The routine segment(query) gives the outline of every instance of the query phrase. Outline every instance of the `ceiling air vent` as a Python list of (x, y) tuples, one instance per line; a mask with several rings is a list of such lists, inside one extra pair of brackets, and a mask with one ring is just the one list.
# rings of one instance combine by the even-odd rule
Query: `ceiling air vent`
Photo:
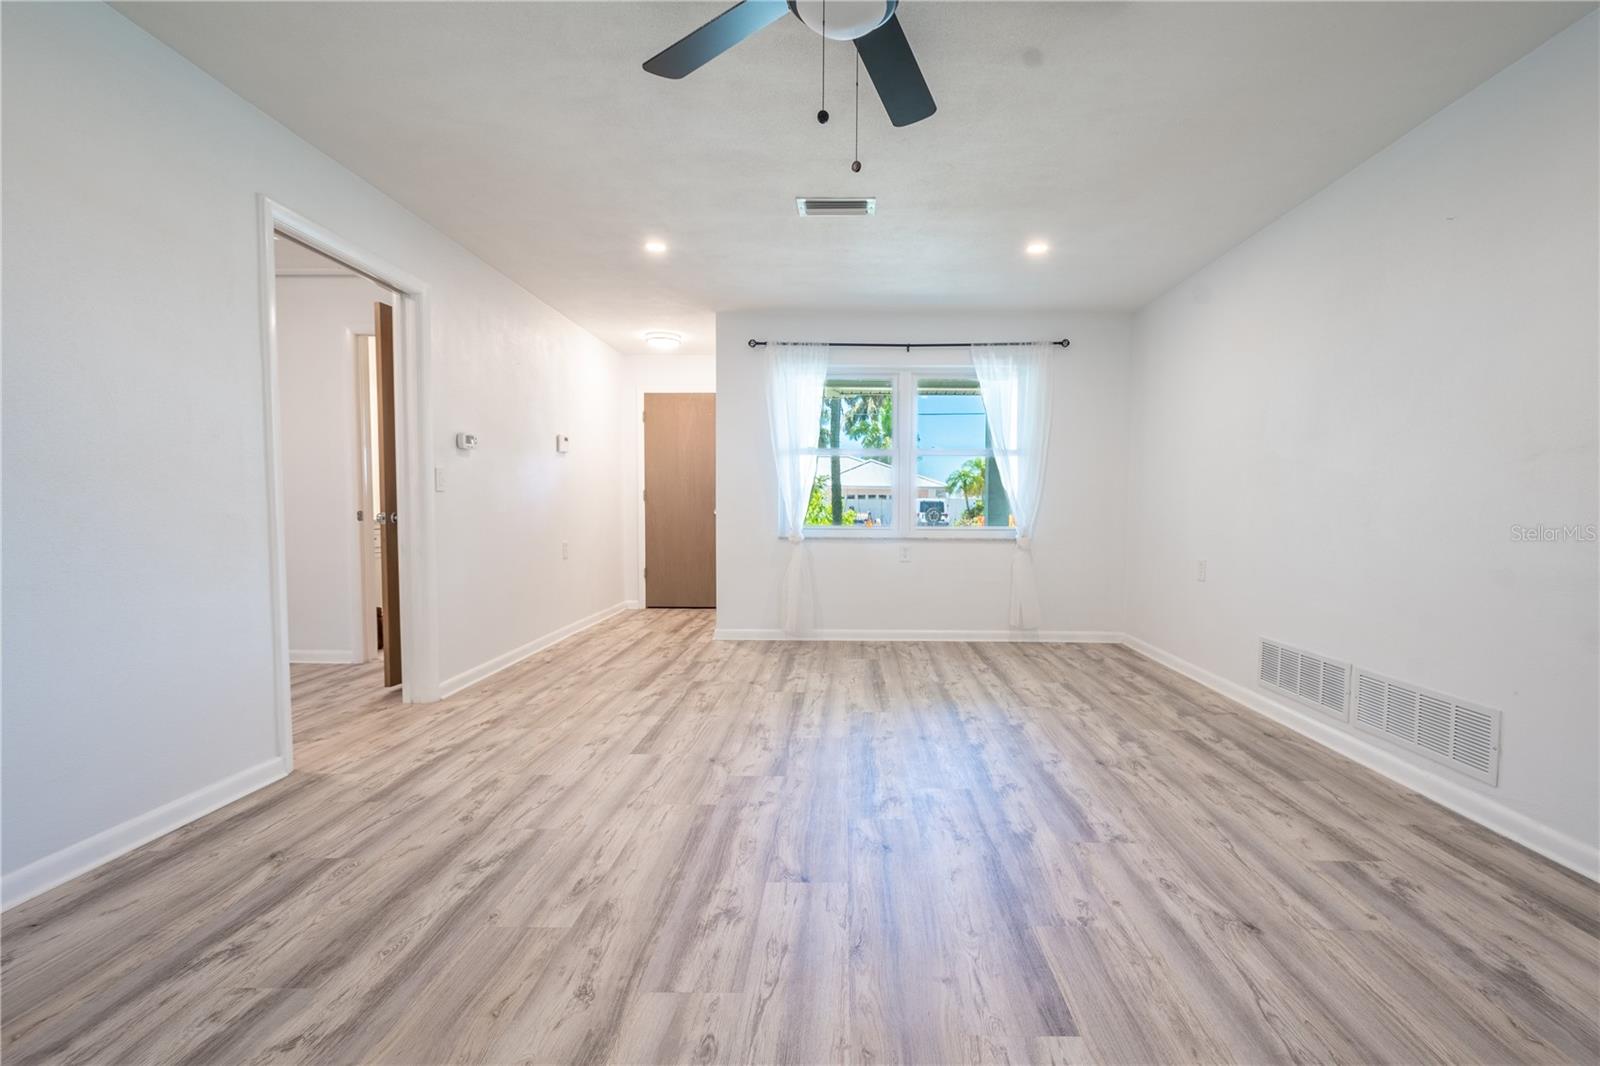
[(1497, 784), (1501, 726), (1500, 713), (1363, 670), (1357, 671), (1355, 726), (1445, 764), (1470, 777), (1492, 785)]
[(875, 214), (876, 198), (846, 198), (800, 197), (796, 199), (798, 213), (802, 216), (836, 217), (841, 216), (862, 216)]
[(1262, 637), (1260, 644), (1259, 679), (1262, 685), (1289, 696), (1341, 721), (1348, 720), (1347, 702), (1351, 664), (1339, 662)]

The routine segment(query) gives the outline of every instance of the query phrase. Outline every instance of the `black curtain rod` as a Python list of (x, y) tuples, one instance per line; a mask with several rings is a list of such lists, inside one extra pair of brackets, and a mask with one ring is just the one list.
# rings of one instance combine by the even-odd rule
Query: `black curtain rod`
[[(978, 344), (985, 346), (1025, 346), (1036, 342), (975, 342), (953, 343), (898, 343), (876, 342), (828, 342), (825, 346), (831, 348), (886, 348), (907, 350), (930, 348), (966, 348)], [(769, 342), (764, 340), (750, 339), (747, 344), (751, 348), (767, 347)], [(1064, 349), (1070, 347), (1070, 339), (1064, 339), (1048, 342), (1051, 346), (1057, 346)]]

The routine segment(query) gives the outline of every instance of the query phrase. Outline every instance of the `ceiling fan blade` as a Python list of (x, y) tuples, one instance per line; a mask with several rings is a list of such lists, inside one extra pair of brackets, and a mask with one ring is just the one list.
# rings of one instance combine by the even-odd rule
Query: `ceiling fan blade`
[(680, 79), (755, 33), (788, 14), (789, 8), (785, 0), (743, 0), (642, 64), (645, 71), (662, 77)]
[(856, 40), (858, 52), (894, 126), (906, 126), (931, 116), (936, 110), (936, 106), (896, 14), (879, 28)]

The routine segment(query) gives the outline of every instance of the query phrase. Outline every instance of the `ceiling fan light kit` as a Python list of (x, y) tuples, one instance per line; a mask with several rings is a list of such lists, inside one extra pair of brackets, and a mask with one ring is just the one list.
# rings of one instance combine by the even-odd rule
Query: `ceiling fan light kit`
[(787, 6), (808, 28), (832, 41), (852, 41), (878, 29), (894, 15), (899, 0), (801, 0), (790, 0)]

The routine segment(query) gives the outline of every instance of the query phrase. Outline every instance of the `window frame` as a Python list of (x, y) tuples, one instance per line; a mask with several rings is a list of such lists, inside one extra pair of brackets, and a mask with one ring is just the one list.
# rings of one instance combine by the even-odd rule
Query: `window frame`
[(918, 449), (916, 441), (918, 382), (920, 378), (977, 379), (971, 364), (913, 366), (885, 366), (881, 364), (829, 363), (828, 380), (841, 378), (891, 381), (894, 413), (893, 447), (889, 449), (843, 448), (806, 448), (804, 453), (816, 457), (880, 458), (889, 460), (893, 469), (893, 521), (886, 527), (804, 526), (805, 538), (857, 540), (970, 540), (1015, 541), (1016, 527), (995, 528), (972, 526), (929, 527), (917, 525), (917, 461), (921, 456), (993, 457), (994, 449)]

